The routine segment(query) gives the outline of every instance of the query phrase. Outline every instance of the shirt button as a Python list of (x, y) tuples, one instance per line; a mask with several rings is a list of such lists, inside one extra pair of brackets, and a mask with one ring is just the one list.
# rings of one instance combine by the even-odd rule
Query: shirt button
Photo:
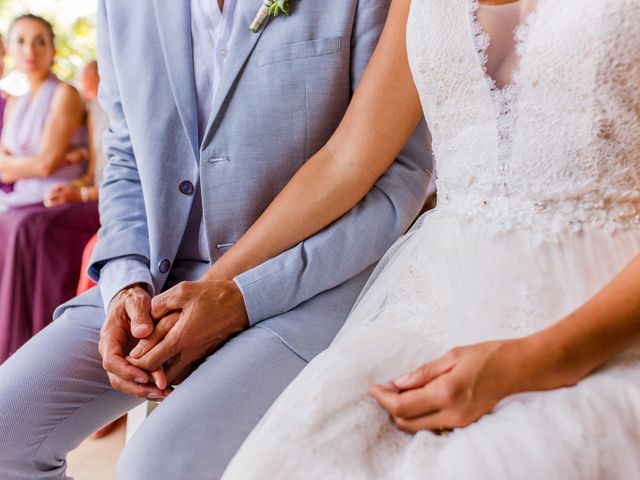
[(187, 195), (191, 195), (194, 193), (195, 189), (193, 184), (189, 181), (182, 181), (179, 186), (179, 190), (182, 194)]
[(222, 48), (224, 49), (221, 49), (220, 53), (222, 57), (226, 58), (228, 54), (228, 49), (226, 48)]
[(165, 274), (169, 272), (171, 266), (171, 262), (167, 259), (162, 259), (164, 260), (161, 260), (158, 266), (160, 273)]

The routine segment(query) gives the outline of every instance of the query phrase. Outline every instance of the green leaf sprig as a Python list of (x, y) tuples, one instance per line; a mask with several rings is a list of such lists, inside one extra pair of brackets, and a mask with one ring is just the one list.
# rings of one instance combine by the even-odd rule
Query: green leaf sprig
[(289, 15), (289, 0), (271, 0), (272, 4), (269, 8), (269, 15), (276, 17), (283, 13), (286, 15)]

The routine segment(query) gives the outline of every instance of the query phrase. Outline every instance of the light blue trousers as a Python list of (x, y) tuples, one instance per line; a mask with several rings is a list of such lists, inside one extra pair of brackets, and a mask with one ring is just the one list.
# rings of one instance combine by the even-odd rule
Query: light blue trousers
[[(97, 345), (104, 314), (102, 309), (91, 307), (77, 307), (69, 309), (57, 320), (37, 335), (0, 367), (0, 480), (65, 479), (67, 453), (74, 449), (92, 432), (137, 405), (141, 400), (113, 390), (102, 367)], [(279, 394), (307, 363), (267, 329), (254, 327), (234, 338), (209, 358), (151, 414), (124, 449), (118, 464), (118, 480), (136, 480), (217, 479), (245, 438)]]

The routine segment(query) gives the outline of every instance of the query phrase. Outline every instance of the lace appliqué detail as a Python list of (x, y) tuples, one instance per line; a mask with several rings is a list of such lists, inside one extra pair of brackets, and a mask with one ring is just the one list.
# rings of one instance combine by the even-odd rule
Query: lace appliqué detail
[(538, 13), (537, 8), (528, 15), (522, 24), (518, 25), (513, 33), (515, 40), (515, 49), (517, 56), (517, 65), (513, 71), (511, 80), (504, 87), (499, 88), (495, 80), (488, 72), (488, 50), (491, 44), (491, 37), (483, 28), (478, 20), (479, 0), (469, 0), (469, 20), (473, 36), (474, 42), (487, 85), (495, 108), (498, 136), (498, 149), (499, 173), (505, 177), (509, 171), (509, 162), (511, 155), (513, 140), (513, 134), (517, 117), (517, 100), (519, 96), (520, 67), (530, 26), (535, 23)]
[(467, 195), (455, 197), (447, 192), (439, 196), (437, 211), (469, 221), (476, 219), (482, 219), (490, 223), (486, 235), (491, 236), (517, 229), (531, 230), (530, 242), (534, 247), (546, 242), (557, 243), (560, 234), (568, 232), (579, 233), (586, 226), (601, 228), (611, 233), (619, 229), (640, 228), (640, 203), (637, 192), (629, 192), (626, 197), (603, 198), (595, 191), (581, 197), (570, 199), (535, 201), (511, 198), (495, 193), (485, 195)]
[[(541, 0), (514, 33), (518, 61), (510, 82), (500, 89), (487, 70), (488, 54), (491, 38), (478, 21), (479, 0), (461, 0), (467, 11), (468, 23), (476, 56), (459, 54), (460, 66), (454, 69), (468, 72), (462, 86), (449, 86), (449, 91), (475, 94), (467, 123), (483, 126), (467, 136), (468, 147), (448, 148), (450, 134), (440, 135), (441, 131), (456, 131), (459, 119), (431, 109), (428, 116), (434, 135), (434, 147), (438, 168), (438, 209), (443, 213), (469, 219), (483, 219), (491, 224), (486, 234), (493, 235), (515, 229), (530, 229), (532, 246), (558, 241), (559, 233), (580, 232), (587, 225), (612, 233), (617, 230), (640, 227), (640, 177), (631, 144), (638, 146), (637, 140), (618, 138), (625, 128), (640, 127), (638, 115), (631, 111), (639, 106), (628, 88), (640, 80), (637, 54), (625, 55), (623, 43), (635, 43), (638, 39), (623, 39), (615, 32), (606, 31), (600, 40), (604, 55), (585, 60), (579, 66), (598, 71), (595, 96), (592, 87), (575, 84), (571, 64), (556, 64), (553, 54), (537, 47), (536, 41), (559, 33), (553, 28), (553, 20), (567, 12), (558, 11), (562, 6)], [(435, 82), (426, 72), (436, 70), (416, 56), (421, 52), (419, 48), (412, 58), (415, 70), (421, 73), (426, 81)], [(577, 133), (563, 137), (568, 125), (558, 125), (552, 130), (555, 117), (575, 118), (572, 127)], [(433, 92), (438, 90), (427, 86), (422, 102), (438, 106), (443, 104)], [(598, 106), (598, 101), (616, 104), (611, 97), (618, 99), (619, 116)], [(463, 48), (463, 40), (460, 45), (452, 43), (446, 55), (453, 59)], [(607, 50), (625, 58), (613, 61)], [(584, 12), (586, 24), (596, 12)], [(572, 90), (559, 91), (558, 85), (570, 85)], [(589, 44), (591, 38), (578, 38), (580, 44)], [(545, 65), (533, 72), (531, 64)], [(481, 133), (490, 134), (496, 138), (480, 138)], [(454, 2), (448, 9), (458, 9)]]

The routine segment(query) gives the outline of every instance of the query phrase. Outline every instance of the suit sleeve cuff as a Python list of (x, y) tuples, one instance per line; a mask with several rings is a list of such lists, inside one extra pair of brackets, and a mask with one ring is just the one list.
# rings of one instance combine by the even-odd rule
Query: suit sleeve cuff
[(134, 256), (115, 259), (109, 262), (101, 269), (100, 276), (99, 286), (105, 310), (106, 312), (111, 301), (116, 294), (125, 288), (138, 283), (146, 284), (148, 292), (154, 297), (155, 293), (151, 274), (146, 263)]
[[(272, 271), (266, 275), (272, 281), (264, 282), (264, 273), (261, 268), (267, 266), (263, 264), (238, 276), (233, 279), (243, 295), (246, 310), (250, 326), (254, 326), (264, 320), (272, 317), (280, 313), (280, 307), (276, 299), (279, 298), (277, 290), (274, 286), (279, 285), (278, 277), (283, 271)], [(282, 288), (287, 288), (283, 284)]]

